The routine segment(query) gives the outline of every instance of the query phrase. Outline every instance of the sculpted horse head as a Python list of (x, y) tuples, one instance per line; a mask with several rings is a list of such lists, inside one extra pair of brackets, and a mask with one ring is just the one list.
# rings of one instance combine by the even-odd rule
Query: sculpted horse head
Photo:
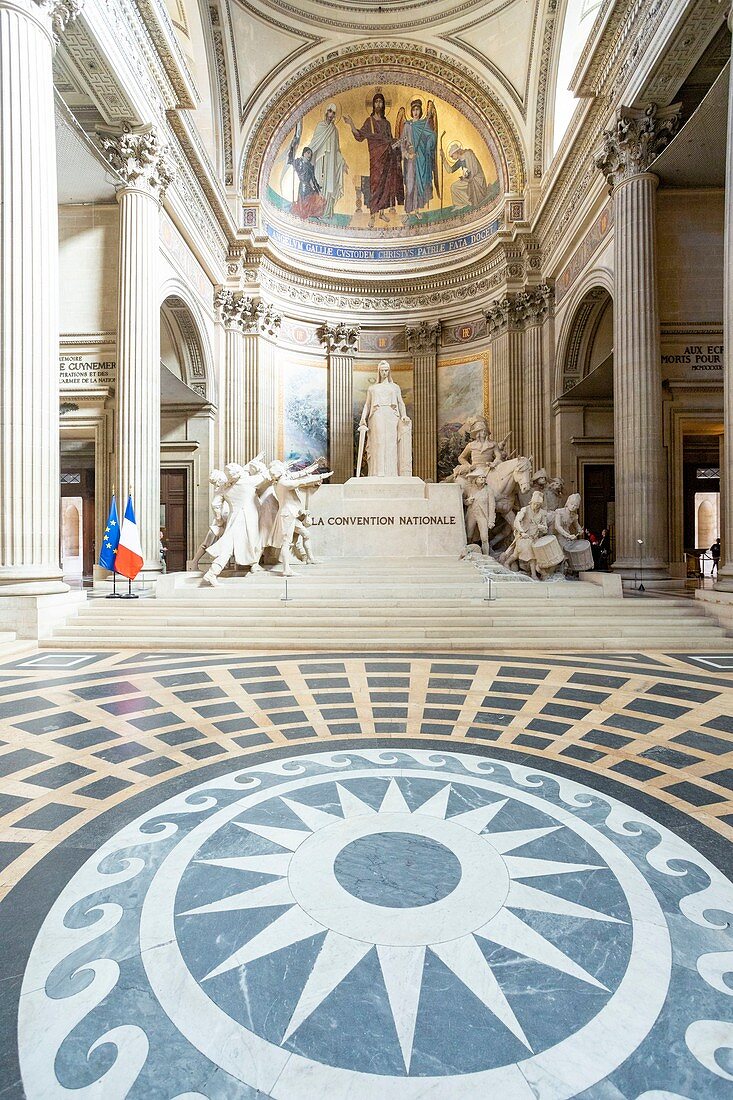
[(514, 497), (515, 491), (524, 492), (529, 490), (531, 482), (532, 468), (531, 460), (523, 455), (503, 461), (489, 471), (488, 480), (497, 497)]

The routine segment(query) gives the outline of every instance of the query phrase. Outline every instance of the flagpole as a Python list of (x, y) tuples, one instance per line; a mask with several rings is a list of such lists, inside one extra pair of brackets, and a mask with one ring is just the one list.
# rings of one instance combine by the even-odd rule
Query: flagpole
[[(115, 599), (122, 598), (121, 594), (116, 593), (116, 571), (113, 564), (113, 594), (108, 594), (105, 598), (111, 599)], [(115, 500), (115, 487), (113, 484), (112, 489), (112, 499)]]

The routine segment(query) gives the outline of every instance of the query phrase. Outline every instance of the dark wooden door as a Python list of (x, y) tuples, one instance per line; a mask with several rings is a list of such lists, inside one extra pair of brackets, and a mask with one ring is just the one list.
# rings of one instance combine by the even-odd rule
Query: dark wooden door
[(84, 578), (91, 578), (96, 558), (95, 533), (95, 472), (93, 464), (94, 458), (93, 453), (91, 459), (92, 465), (86, 469), (83, 464), (84, 456), (75, 461), (74, 456), (68, 456), (62, 453), (61, 457), (60, 494), (62, 498), (62, 516), (63, 514), (63, 500), (67, 498), (79, 498), (82, 511), (82, 540), (81, 555), (83, 563), (82, 574)]
[(592, 464), (584, 466), (583, 519), (584, 525), (596, 535), (600, 536), (602, 529), (610, 527), (608, 508), (609, 503), (613, 503), (615, 499), (614, 464)]
[(161, 527), (163, 534), (163, 544), (166, 549), (166, 567), (169, 572), (185, 572), (187, 559), (187, 470), (183, 468), (167, 468), (161, 470), (161, 485), (160, 489), (161, 509)]

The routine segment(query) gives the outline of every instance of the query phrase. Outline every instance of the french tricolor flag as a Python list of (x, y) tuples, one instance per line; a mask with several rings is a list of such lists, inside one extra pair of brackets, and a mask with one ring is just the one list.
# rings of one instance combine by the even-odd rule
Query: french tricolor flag
[(121, 528), (115, 563), (115, 571), (131, 580), (135, 578), (143, 566), (143, 557), (138, 528), (136, 523), (131, 494), (128, 499)]

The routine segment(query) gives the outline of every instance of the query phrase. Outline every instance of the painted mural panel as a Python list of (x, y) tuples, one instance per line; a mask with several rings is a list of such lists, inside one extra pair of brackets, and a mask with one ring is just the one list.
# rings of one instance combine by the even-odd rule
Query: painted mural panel
[(286, 461), (290, 461), (305, 465), (327, 455), (328, 440), (327, 429), (327, 371), (324, 363), (319, 364), (305, 359), (287, 359), (282, 363), (280, 382), (282, 409), (281, 423), (283, 427), (282, 453)]
[(440, 360), (437, 373), (438, 439), (438, 480), (442, 480), (451, 473), (467, 440), (467, 424), (474, 416), (481, 415), (489, 416), (489, 393), (488, 382), (489, 352), (481, 356), (469, 359)]
[[(354, 466), (355, 468), (359, 442), (358, 428), (366, 399), (368, 387), (377, 381), (377, 366), (376, 362), (372, 364), (355, 364), (353, 380), (353, 417), (354, 439)], [(392, 378), (400, 387), (408, 416), (412, 419), (414, 407), (413, 386), (413, 372), (411, 364), (396, 364), (391, 361)], [(363, 467), (363, 471), (366, 475), (366, 458)]]
[(291, 119), (270, 166), (266, 193), (267, 202), (295, 224), (307, 223), (342, 233), (368, 229), (403, 234), (440, 228), (444, 222), (473, 220), (494, 204), (501, 192), (497, 156), (461, 106), (449, 102), (434, 91), (417, 90), (403, 84), (364, 85), (324, 94), (317, 103), (306, 105), (301, 113)]

